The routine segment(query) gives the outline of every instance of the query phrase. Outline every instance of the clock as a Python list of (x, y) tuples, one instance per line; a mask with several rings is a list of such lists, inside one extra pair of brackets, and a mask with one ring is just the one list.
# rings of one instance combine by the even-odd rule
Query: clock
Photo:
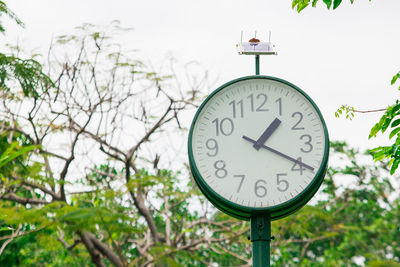
[(294, 212), (306, 204), (317, 191), (323, 181), (327, 166), (329, 151), (329, 141), (327, 128), (320, 111), (312, 99), (296, 86), (282, 79), (256, 75), (241, 78), (228, 82), (211, 93), (197, 110), (189, 132), (188, 143), (189, 164), (195, 181), (202, 192), (218, 209), (236, 218), (247, 220), (258, 214), (268, 214), (272, 221), (284, 217)]

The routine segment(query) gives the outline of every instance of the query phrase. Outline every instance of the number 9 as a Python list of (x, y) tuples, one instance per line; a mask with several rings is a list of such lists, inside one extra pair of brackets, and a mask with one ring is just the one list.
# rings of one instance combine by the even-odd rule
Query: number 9
[[(211, 157), (213, 157), (217, 155), (218, 153), (218, 144), (216, 140), (212, 138), (206, 141), (206, 145), (207, 149), (208, 149), (211, 151), (206, 153), (208, 154), (207, 155)], [(210, 153), (210, 152), (213, 152), (214, 153)]]

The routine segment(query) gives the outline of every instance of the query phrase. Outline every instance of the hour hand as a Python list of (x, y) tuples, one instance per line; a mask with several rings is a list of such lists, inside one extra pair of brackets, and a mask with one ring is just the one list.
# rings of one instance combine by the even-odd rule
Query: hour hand
[(253, 147), (257, 150), (258, 150), (262, 147), (269, 137), (270, 137), (280, 124), (282, 122), (277, 118), (274, 119), (274, 120), (267, 128), (263, 133), (256, 141), (253, 145)]

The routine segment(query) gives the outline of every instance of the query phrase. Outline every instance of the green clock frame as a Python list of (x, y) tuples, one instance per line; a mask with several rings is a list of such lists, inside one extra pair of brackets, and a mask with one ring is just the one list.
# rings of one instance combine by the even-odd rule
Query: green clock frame
[[(202, 192), (213, 205), (223, 212), (241, 220), (249, 220), (252, 216), (264, 214), (268, 214), (273, 221), (287, 216), (296, 211), (306, 204), (314, 195), (318, 190), (324, 179), (328, 163), (329, 151), (329, 136), (325, 122), (319, 109), (312, 99), (303, 91), (298, 87), (291, 83), (282, 79), (269, 76), (256, 75), (243, 77), (225, 83), (210, 94), (201, 105), (197, 111), (191, 125), (188, 138), (188, 152), (190, 168), (196, 183)], [(201, 175), (196, 165), (193, 154), (192, 145), (192, 138), (194, 126), (201, 111), (206, 104), (213, 96), (226, 87), (238, 82), (253, 79), (264, 79), (276, 81), (284, 84), (296, 90), (301, 94), (312, 104), (321, 120), (325, 137), (325, 148), (323, 158), (320, 166), (313, 179), (307, 187), (302, 192), (286, 202), (270, 207), (251, 207), (239, 205), (228, 200), (216, 193), (205, 181)]]

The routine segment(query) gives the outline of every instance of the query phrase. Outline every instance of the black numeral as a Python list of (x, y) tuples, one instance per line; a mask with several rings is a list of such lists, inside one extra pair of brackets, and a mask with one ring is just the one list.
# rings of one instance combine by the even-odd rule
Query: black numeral
[[(207, 140), (205, 146), (206, 144), (207, 149), (208, 149), (211, 151), (206, 153), (208, 156), (213, 157), (217, 155), (218, 153), (218, 144), (216, 140), (212, 138), (211, 138)], [(214, 153), (209, 153), (212, 152)]]
[(287, 173), (279, 173), (276, 175), (277, 181), (277, 189), (282, 192), (286, 191), (289, 187), (289, 184), (287, 180), (281, 178), (281, 176), (287, 176)]
[(265, 197), (267, 194), (267, 188), (265, 186), (267, 183), (263, 180), (257, 180), (255, 184), (255, 188), (254, 189), (256, 196), (262, 198), (260, 197)]
[(279, 98), (275, 101), (275, 103), (279, 103), (278, 104), (279, 115), (282, 116), (282, 100), (283, 99)]
[(237, 102), (234, 100), (230, 102), (229, 105), (232, 105), (232, 112), (233, 118), (236, 118), (237, 115), (237, 111), (236, 106), (240, 107), (239, 108), (240, 117), (243, 118), (244, 114), (243, 109), (243, 100), (237, 101)]
[(243, 182), (245, 178), (245, 175), (235, 175), (232, 177), (236, 178), (240, 178), (240, 180), (239, 185), (237, 189), (237, 192), (238, 194), (242, 186)]
[(262, 99), (262, 100), (261, 104), (257, 107), (256, 111), (268, 111), (268, 109), (264, 107), (266, 105), (267, 101), (267, 95), (263, 93), (261, 93), (257, 95), (257, 99)]
[(298, 117), (298, 120), (296, 124), (295, 122), (295, 125), (290, 129), (295, 130), (304, 130), (304, 127), (298, 127), (301, 122), (303, 118), (303, 114), (300, 112), (295, 112), (292, 114), (292, 118)]
[(211, 122), (214, 123), (215, 123), (216, 129), (216, 136), (219, 136), (220, 133), (226, 136), (228, 136), (232, 134), (234, 130), (234, 124), (231, 118), (223, 118), (220, 122), (218, 118), (216, 118), (216, 119)]
[(226, 165), (225, 161), (221, 160), (217, 160), (214, 164), (215, 171), (215, 175), (216, 177), (221, 179), (226, 177), (228, 173), (229, 172), (225, 169)]
[(250, 94), (247, 98), (251, 99), (250, 100), (250, 106), (251, 112), (254, 112), (254, 99), (253, 94)]
[(257, 111), (258, 112), (267, 111), (270, 109), (266, 108), (267, 103), (267, 99), (268, 99), (266, 94), (262, 93), (261, 93), (256, 96), (256, 99), (258, 99), (261, 101), (259, 105), (255, 108), (254, 105), (254, 95), (252, 94), (248, 95), (248, 97), (247, 97), (250, 101), (250, 108), (251, 112)]
[(306, 139), (304, 143), (304, 148), (300, 148), (301, 151), (305, 153), (308, 153), (312, 151), (313, 149), (313, 147), (311, 143), (312, 139), (313, 138), (309, 135), (307, 134), (300, 136), (300, 140)]
[(302, 158), (300, 157), (298, 157), (296, 162), (294, 164), (291, 169), (293, 171), (299, 171), (301, 176), (302, 174), (303, 176), (303, 172), (306, 168), (302, 163), (301, 165), (302, 161)]

